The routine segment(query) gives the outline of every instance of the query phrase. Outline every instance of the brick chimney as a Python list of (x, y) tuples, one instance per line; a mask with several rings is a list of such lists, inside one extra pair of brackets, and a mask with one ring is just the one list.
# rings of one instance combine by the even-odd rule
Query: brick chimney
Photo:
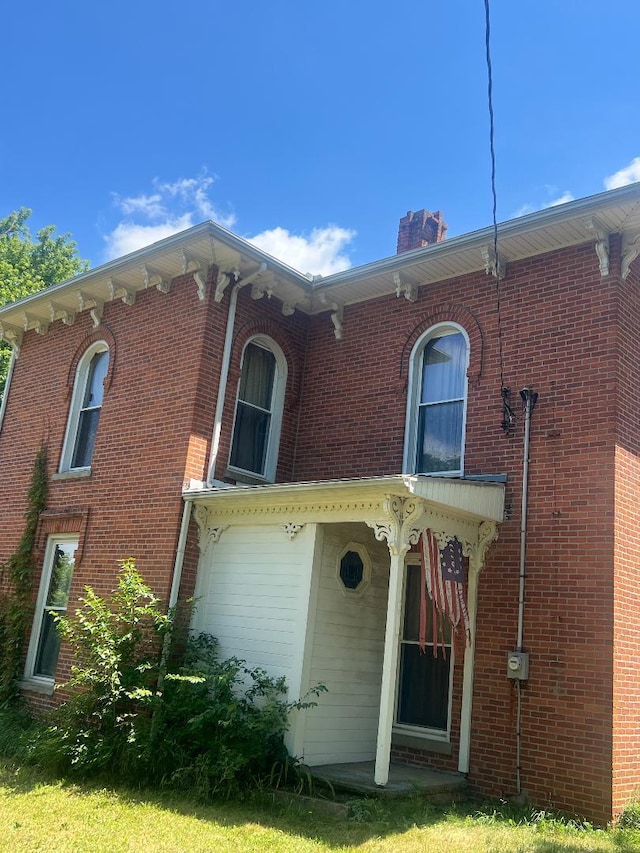
[(443, 241), (446, 235), (447, 227), (440, 211), (433, 213), (424, 209), (417, 212), (408, 211), (407, 215), (401, 218), (399, 224), (397, 246), (397, 255), (402, 253)]

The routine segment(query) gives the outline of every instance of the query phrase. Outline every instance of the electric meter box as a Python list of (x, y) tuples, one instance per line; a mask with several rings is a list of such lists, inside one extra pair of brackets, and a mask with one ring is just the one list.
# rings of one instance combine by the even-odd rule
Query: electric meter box
[(507, 677), (511, 679), (524, 680), (528, 680), (529, 670), (529, 653), (514, 651), (507, 654)]

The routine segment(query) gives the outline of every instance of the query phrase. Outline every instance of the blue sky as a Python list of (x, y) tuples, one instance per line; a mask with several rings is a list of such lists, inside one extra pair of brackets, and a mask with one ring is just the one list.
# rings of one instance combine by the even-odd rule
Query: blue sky
[[(53, 223), (74, 235), (82, 255), (95, 265), (211, 217), (305, 272), (326, 273), (394, 254), (398, 219), (409, 210), (442, 209), (452, 236), (491, 224), (491, 207), (483, 0), (324, 2), (184, 0), (180, 3), (111, 0), (107, 5), (64, 0), (57, 4), (14, 4), (4, 16), (2, 63), (4, 131), (0, 136), (0, 216), (21, 205), (33, 208), (32, 227)], [(640, 124), (637, 38), (640, 10), (637, 0), (535, 0), (491, 0), (499, 220), (640, 178)]]

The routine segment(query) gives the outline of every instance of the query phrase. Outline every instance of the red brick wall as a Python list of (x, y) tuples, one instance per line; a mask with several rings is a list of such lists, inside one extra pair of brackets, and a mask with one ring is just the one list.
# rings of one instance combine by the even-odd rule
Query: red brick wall
[(615, 277), (601, 279), (592, 244), (571, 248), (510, 265), (501, 287), (504, 381), (511, 389), (517, 424), (511, 436), (502, 434), (495, 280), (481, 273), (421, 288), (417, 303), (389, 297), (344, 308), (344, 339), (336, 343), (328, 314), (312, 318), (304, 384), (303, 405), (294, 475), (300, 480), (392, 474), (401, 470), (405, 419), (408, 356), (413, 342), (434, 321), (451, 319), (466, 327), (472, 344), (467, 421), (466, 468), (467, 473), (508, 473), (507, 504), (511, 519), (500, 526), (500, 539), (491, 550), (479, 587), (478, 636), (470, 778), (475, 787), (490, 794), (512, 795), (516, 786), (516, 695), (513, 683), (506, 678), (506, 653), (516, 646), (523, 425), (518, 390), (531, 385), (540, 395), (532, 420), (524, 645), (531, 655), (531, 677), (522, 690), (522, 786), (538, 803), (589, 814), (604, 821), (611, 811), (613, 527), (615, 411), (610, 394), (616, 380), (614, 300), (618, 289)]
[[(95, 331), (87, 311), (70, 328), (56, 321), (45, 336), (28, 333), (14, 371), (0, 442), (3, 475), (0, 479), (0, 504), (3, 508), (3, 524), (0, 533), (0, 561), (6, 558), (16, 546), (22, 531), (27, 489), (37, 448), (43, 439), (48, 441), (50, 482), (47, 509), (63, 522), (65, 515), (79, 518), (65, 528), (86, 527), (86, 538), (74, 575), (70, 599), (72, 611), (85, 584), (91, 584), (99, 594), (107, 594), (113, 589), (120, 559), (134, 557), (144, 578), (163, 599), (168, 596), (182, 509), (181, 493), (185, 475), (202, 477), (205, 452), (187, 457), (194, 429), (202, 431), (201, 418), (212, 420), (213, 405), (203, 390), (203, 382), (214, 382), (210, 396), (215, 400), (215, 381), (206, 357), (219, 348), (220, 328), (224, 329), (226, 309), (211, 313), (207, 301), (199, 302), (194, 282), (189, 277), (175, 280), (169, 295), (151, 289), (139, 293), (133, 307), (116, 300), (105, 305), (102, 325)], [(90, 341), (103, 337), (110, 343), (111, 384), (105, 394), (90, 478), (56, 479), (68, 413), (75, 361)], [(37, 560), (41, 566), (47, 532), (55, 532), (48, 522), (47, 530), (41, 527)], [(59, 673), (63, 678), (68, 655), (62, 650)]]
[[(614, 592), (613, 628), (614, 636), (613, 708), (613, 812), (619, 812), (640, 787), (640, 682), (638, 678), (638, 662), (640, 658), (640, 595), (638, 568), (640, 564), (640, 460), (640, 410), (638, 406), (638, 391), (640, 385), (640, 272), (636, 263), (626, 281), (620, 281), (617, 318), (619, 330), (617, 349), (619, 369), (617, 386), (611, 389), (611, 402), (617, 413), (615, 516)], [(616, 257), (620, 247), (616, 240)]]

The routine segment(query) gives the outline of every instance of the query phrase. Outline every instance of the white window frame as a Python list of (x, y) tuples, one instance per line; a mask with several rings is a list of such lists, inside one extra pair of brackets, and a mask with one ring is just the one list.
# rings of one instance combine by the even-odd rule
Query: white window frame
[[(275, 480), (283, 415), (288, 369), (286, 359), (282, 350), (273, 339), (264, 335), (255, 335), (244, 344), (241, 360), (240, 375), (237, 387), (233, 427), (229, 449), (229, 457), (228, 470), (262, 482), (271, 482)], [(243, 469), (230, 463), (236, 426), (239, 397), (245, 353), (250, 344), (258, 346), (269, 351), (275, 357), (275, 366), (270, 413), (271, 417), (268, 437), (266, 443), (264, 474)]]
[(27, 687), (37, 687), (52, 688), (55, 680), (53, 677), (38, 675), (34, 672), (47, 599), (53, 567), (53, 562), (56, 546), (63, 543), (70, 543), (75, 544), (74, 552), (78, 550), (79, 540), (77, 534), (57, 534), (49, 536), (46, 546), (42, 572), (26, 659), (24, 679)]
[(91, 472), (91, 465), (85, 466), (72, 467), (72, 463), (79, 427), (83, 401), (89, 376), (90, 367), (93, 356), (100, 352), (108, 352), (110, 357), (108, 344), (104, 341), (98, 341), (90, 346), (83, 354), (77, 366), (68, 418), (59, 470), (61, 472)]
[[(450, 643), (447, 647), (447, 651), (449, 663), (449, 682), (447, 714), (447, 729), (445, 730), (407, 724), (398, 722), (398, 708), (400, 696), (400, 681), (401, 673), (403, 636), (406, 601), (407, 569), (409, 565), (420, 566), (420, 557), (416, 554), (410, 554), (405, 560), (402, 596), (402, 615), (401, 628), (397, 638), (398, 646), (394, 712), (393, 732), (400, 734), (410, 735), (430, 741), (450, 742), (453, 704), (453, 686), (455, 666), (455, 651), (453, 639), (453, 629)], [(427, 638), (425, 654), (433, 654), (433, 643)], [(430, 606), (430, 600), (427, 592), (427, 606)]]
[[(430, 327), (416, 342), (412, 349), (409, 361), (409, 367), (403, 467), (404, 473), (419, 473), (424, 476), (457, 477), (464, 475), (464, 463), (468, 393), (468, 380), (466, 374), (469, 365), (470, 351), (470, 342), (466, 330), (455, 322), (443, 322)], [(462, 333), (466, 344), (467, 354), (463, 403), (462, 434), (460, 453), (460, 469), (453, 471), (416, 472), (416, 464), (418, 429), (420, 398), (421, 394), (424, 351), (430, 340), (449, 334)]]

